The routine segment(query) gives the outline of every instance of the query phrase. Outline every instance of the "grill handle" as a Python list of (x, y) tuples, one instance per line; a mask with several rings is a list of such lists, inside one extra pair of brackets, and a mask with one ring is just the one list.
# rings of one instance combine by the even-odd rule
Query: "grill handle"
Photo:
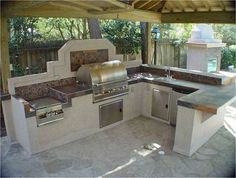
[(95, 86), (99, 87), (100, 86), (112, 84), (116, 83), (127, 82), (127, 79), (123, 80), (114, 81), (106, 82), (95, 84)]

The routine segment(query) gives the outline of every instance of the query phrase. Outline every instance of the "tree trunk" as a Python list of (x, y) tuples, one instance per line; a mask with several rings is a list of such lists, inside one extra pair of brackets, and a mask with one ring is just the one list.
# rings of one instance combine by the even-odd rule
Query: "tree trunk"
[(65, 40), (65, 38), (62, 30), (59, 24), (58, 23), (57, 27), (63, 40), (64, 42)]
[(77, 29), (77, 39), (80, 39), (80, 35), (81, 35), (79, 24), (78, 23), (76, 27)]
[(140, 22), (141, 36), (141, 49), (142, 63), (145, 64), (146, 62), (147, 60), (148, 62), (147, 55), (147, 49), (148, 51), (147, 46), (147, 39), (146, 35), (147, 23), (145, 22)]
[(87, 32), (86, 23), (86, 19), (83, 19), (82, 22), (83, 22), (83, 26), (82, 39), (87, 39)]
[(92, 39), (98, 39), (102, 38), (101, 33), (100, 27), (99, 25), (99, 21), (97, 19), (93, 19), (89, 18), (86, 20), (88, 21), (88, 25), (90, 37)]

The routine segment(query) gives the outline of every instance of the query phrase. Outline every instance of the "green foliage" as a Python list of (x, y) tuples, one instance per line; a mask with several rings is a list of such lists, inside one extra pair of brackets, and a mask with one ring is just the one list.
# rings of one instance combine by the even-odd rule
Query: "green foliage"
[(233, 46), (223, 48), (222, 53), (221, 65), (221, 69), (226, 69), (229, 67), (227, 66), (234, 65), (235, 68), (236, 66), (236, 47), (235, 45)]
[(215, 37), (222, 40), (222, 42), (227, 44), (227, 46), (234, 45), (236, 44), (236, 25), (222, 24), (214, 24), (212, 25), (214, 32), (215, 30)]
[(10, 39), (9, 44), (10, 50), (14, 50), (13, 51), (20, 49), (25, 46), (26, 43), (35, 41), (41, 38), (41, 37), (36, 31), (36, 26), (38, 22), (38, 18), (34, 18), (30, 17), (29, 18), (19, 17), (14, 17), (16, 18), (11, 18), (9, 21)]
[(159, 28), (160, 32), (160, 36), (159, 41), (164, 41), (168, 40), (171, 43), (176, 46), (179, 46), (185, 44), (190, 37), (191, 36), (191, 32), (193, 24), (155, 24), (152, 26), (156, 26)]
[[(43, 18), (21, 17), (13, 17), (15, 18), (10, 18), (8, 22), (9, 24), (10, 37), (9, 38), (9, 45), (10, 61), (13, 65), (13, 74), (16, 76), (26, 75), (28, 71), (26, 71), (26, 67), (22, 63), (23, 60), (22, 57), (23, 50), (28, 47), (32, 48), (33, 47), (38, 48), (36, 47), (47, 46), (49, 43), (51, 46), (53, 40), (56, 41), (56, 45), (61, 43), (62, 40), (64, 44), (66, 40), (75, 39), (84, 39), (88, 37), (88, 29), (86, 28), (87, 24), (86, 19), (62, 18)], [(40, 67), (33, 68), (30, 66), (34, 70), (30, 73), (36, 73), (40, 72)]]
[(16, 76), (22, 76), (27, 74), (26, 70), (24, 70), (26, 69), (22, 67), (19, 63), (16, 62), (12, 64), (13, 66), (12, 65), (13, 69), (13, 73), (14, 71), (13, 75)]
[(104, 21), (101, 25), (103, 36), (104, 37), (110, 40), (116, 47), (118, 52), (124, 54), (131, 54), (138, 53), (141, 47), (141, 35), (139, 26), (137, 23), (128, 21), (122, 21), (106, 20), (108, 21)]
[(86, 21), (86, 19), (68, 18), (39, 18), (39, 23), (38, 28), (40, 31), (40, 32), (46, 41), (51, 40), (61, 40), (80, 39), (84, 39), (88, 38), (88, 31)]
[(229, 65), (234, 65), (235, 68), (236, 66), (236, 45), (235, 47), (236, 41), (236, 25), (224, 24), (214, 24), (212, 25), (214, 32), (215, 30), (215, 37), (218, 39), (222, 40), (223, 43), (226, 43), (226, 47), (222, 49), (221, 70), (222, 69), (227, 69)]

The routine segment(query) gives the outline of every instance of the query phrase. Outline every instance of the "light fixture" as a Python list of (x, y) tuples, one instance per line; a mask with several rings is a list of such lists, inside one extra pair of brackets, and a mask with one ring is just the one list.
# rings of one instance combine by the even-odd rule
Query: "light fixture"
[(153, 39), (157, 40), (158, 38), (159, 40), (160, 35), (160, 31), (158, 27), (153, 27), (151, 32), (153, 36)]

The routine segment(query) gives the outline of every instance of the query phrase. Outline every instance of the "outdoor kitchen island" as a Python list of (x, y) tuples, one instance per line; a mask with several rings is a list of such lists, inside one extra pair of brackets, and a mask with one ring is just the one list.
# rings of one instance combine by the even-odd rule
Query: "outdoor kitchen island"
[[(85, 84), (77, 84), (75, 78), (76, 72), (71, 71), (71, 66), (70, 55), (70, 51), (81, 51), (88, 48), (94, 50), (109, 49), (109, 60), (120, 58), (114, 54), (114, 47), (107, 40), (84, 40), (82, 44), (80, 40), (77, 40), (66, 43), (59, 52), (59, 61), (48, 63), (48, 69), (47, 73), (9, 79), (11, 99), (3, 101), (3, 108), (6, 113), (8, 134), (11, 140), (19, 142), (28, 152), (32, 154), (55, 147), (112, 127), (140, 115), (155, 119), (159, 119), (152, 115), (152, 100), (153, 90), (159, 90), (171, 93), (172, 88), (184, 88), (194, 92), (178, 100), (178, 107), (174, 151), (190, 156), (193, 153), (213, 135), (223, 124), (224, 107), (236, 98), (235, 84), (223, 85), (226, 82), (231, 83), (222, 76), (197, 74), (187, 71), (183, 72), (173, 68), (169, 68), (170, 72), (176, 79), (165, 78), (166, 68), (149, 66), (143, 65), (127, 69), (129, 78), (128, 83), (129, 90), (127, 94), (99, 102), (93, 102), (92, 87)], [(55, 122), (38, 127), (36, 116), (36, 112), (31, 106), (29, 100), (33, 98), (35, 101), (39, 97), (51, 97), (60, 101), (63, 112), (63, 118)], [(99, 108), (104, 105), (117, 101), (122, 101), (123, 109), (119, 108), (123, 114), (123, 118), (119, 121), (106, 127), (100, 128), (99, 119)], [(88, 46), (81, 49), (77, 48), (86, 45)]]

